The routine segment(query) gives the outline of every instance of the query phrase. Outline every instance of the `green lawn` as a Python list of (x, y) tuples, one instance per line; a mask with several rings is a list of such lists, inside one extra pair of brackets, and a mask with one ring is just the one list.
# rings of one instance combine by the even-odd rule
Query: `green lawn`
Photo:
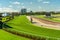
[(10, 17), (3, 17), (2, 20), (2, 22), (5, 22), (7, 19), (8, 18)]
[(2, 18), (2, 22), (5, 22), (6, 20), (6, 18)]
[(12, 34), (0, 29), (0, 40), (27, 40), (29, 39), (25, 38), (15, 35)]
[(6, 23), (10, 26), (14, 28), (11, 29), (17, 30), (19, 32), (25, 32), (26, 34), (30, 34), (42, 37), (45, 37), (50, 38), (48, 37), (55, 38), (60, 38), (60, 30), (56, 30), (50, 29), (45, 28), (37, 27), (31, 24), (26, 17), (27, 16), (21, 16), (17, 17), (14, 17), (16, 18)]
[[(56, 22), (60, 22), (60, 18), (46, 18), (45, 15), (37, 15), (34, 17), (40, 18), (51, 21)], [(51, 15), (54, 16), (60, 16), (60, 15)]]

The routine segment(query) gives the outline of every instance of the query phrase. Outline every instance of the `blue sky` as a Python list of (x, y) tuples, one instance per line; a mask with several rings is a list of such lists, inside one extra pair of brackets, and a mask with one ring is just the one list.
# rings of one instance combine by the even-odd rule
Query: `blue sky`
[(0, 0), (0, 12), (9, 12), (16, 11), (14, 12), (19, 11), (23, 8), (26, 8), (28, 12), (29, 11), (31, 10), (34, 11), (60, 11), (60, 0)]

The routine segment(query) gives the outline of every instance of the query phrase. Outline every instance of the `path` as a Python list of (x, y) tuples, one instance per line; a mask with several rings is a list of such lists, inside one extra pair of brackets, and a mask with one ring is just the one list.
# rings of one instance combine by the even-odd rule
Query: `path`
[[(60, 25), (54, 25), (45, 23), (33, 17), (32, 17), (33, 21), (33, 24), (39, 27), (42, 27), (52, 29), (60, 30)], [(30, 22), (30, 18), (31, 16), (27, 16), (27, 17), (29, 20)]]

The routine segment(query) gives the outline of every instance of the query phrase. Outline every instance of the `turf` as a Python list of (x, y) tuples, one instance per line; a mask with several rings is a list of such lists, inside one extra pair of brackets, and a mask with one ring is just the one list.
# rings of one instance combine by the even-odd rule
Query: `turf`
[(5, 31), (0, 29), (0, 40), (28, 40), (28, 38), (21, 37), (16, 35), (11, 34)]
[(11, 28), (17, 30), (20, 32), (24, 32), (28, 34), (31, 34), (36, 35), (41, 37), (45, 37), (50, 38), (48, 37), (55, 38), (60, 38), (60, 30), (56, 30), (44, 28), (35, 26), (30, 23), (26, 17), (27, 16), (21, 16), (17, 17), (14, 17), (16, 18), (6, 23), (10, 26), (14, 28)]
[[(60, 22), (60, 18), (48, 18), (44, 16), (46, 15), (38, 15), (34, 17), (40, 18), (51, 21), (56, 22)], [(60, 16), (60, 15), (51, 15), (54, 16)]]

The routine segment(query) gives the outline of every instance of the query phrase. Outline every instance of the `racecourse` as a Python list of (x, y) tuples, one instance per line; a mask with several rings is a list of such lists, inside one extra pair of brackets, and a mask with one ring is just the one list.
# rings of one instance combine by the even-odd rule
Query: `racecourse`
[(41, 37), (44, 37), (48, 39), (48, 38), (55, 39), (59, 39), (60, 37), (59, 33), (60, 35), (60, 30), (48, 29), (49, 28), (38, 27), (34, 25), (32, 25), (25, 15), (21, 15), (23, 16), (14, 17), (16, 18), (6, 23), (10, 26), (14, 28), (11, 29), (14, 29), (18, 31), (19, 32), (25, 33), (26, 34), (33, 35)]

